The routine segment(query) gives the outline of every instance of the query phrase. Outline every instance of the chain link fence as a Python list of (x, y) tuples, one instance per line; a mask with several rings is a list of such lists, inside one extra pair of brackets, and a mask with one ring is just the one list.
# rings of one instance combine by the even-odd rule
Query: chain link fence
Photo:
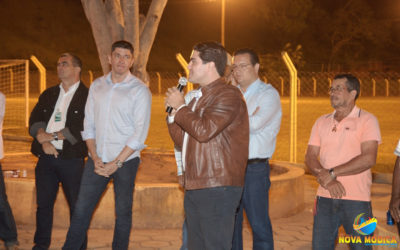
[[(357, 105), (361, 108), (373, 114), (378, 118), (380, 125), (382, 137), (382, 142), (379, 148), (377, 163), (376, 167), (377, 171), (392, 172), (394, 161), (393, 151), (400, 136), (400, 113), (398, 108), (400, 105), (400, 74), (395, 72), (391, 73), (379, 72), (350, 72), (360, 79), (361, 85), (361, 93), (360, 97), (357, 101)], [(296, 145), (297, 153), (296, 162), (300, 163), (304, 162), (304, 156), (306, 149), (312, 126), (317, 118), (321, 115), (334, 112), (330, 105), (328, 90), (334, 77), (338, 72), (298, 72), (298, 99), (297, 108), (298, 112), (297, 135), (297, 141)], [(280, 72), (261, 72), (260, 77), (263, 81), (271, 84), (277, 89), (281, 96), (281, 101), (283, 113), (281, 127), (277, 142), (276, 150), (273, 159), (287, 161), (289, 160), (290, 116), (290, 86), (289, 81), (290, 77), (287, 71)], [(168, 88), (177, 85), (179, 74), (174, 72), (152, 72), (150, 75), (150, 89), (153, 94), (163, 96)]]

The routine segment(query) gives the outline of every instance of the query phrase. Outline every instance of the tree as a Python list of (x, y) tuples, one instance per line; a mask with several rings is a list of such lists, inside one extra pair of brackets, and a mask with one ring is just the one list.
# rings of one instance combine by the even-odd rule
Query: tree
[(91, 26), (104, 75), (110, 71), (107, 57), (110, 53), (110, 49), (113, 42), (119, 40), (125, 40), (131, 42), (134, 47), (134, 65), (132, 70), (134, 74), (148, 84), (149, 78), (146, 69), (148, 59), (155, 37), (162, 14), (168, 0), (152, 0), (146, 16), (139, 14), (139, 0), (81, 0), (85, 14)]

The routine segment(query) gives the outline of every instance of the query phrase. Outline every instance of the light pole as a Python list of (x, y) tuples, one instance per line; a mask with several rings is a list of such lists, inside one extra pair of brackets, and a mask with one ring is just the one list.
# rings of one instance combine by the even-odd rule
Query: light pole
[(221, 0), (221, 42), (222, 46), (225, 46), (225, 4), (226, 0)]

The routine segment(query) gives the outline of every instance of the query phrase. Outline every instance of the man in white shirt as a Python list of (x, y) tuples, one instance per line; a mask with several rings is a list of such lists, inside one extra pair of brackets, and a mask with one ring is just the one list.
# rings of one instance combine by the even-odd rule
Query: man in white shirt
[(243, 94), (246, 101), (249, 118), (250, 135), (249, 148), (249, 155), (247, 164), (243, 194), (236, 219), (232, 250), (243, 250), (242, 234), (243, 208), (245, 211), (253, 232), (253, 249), (274, 249), (272, 228), (269, 216), (269, 208), (270, 168), (269, 161), (275, 149), (277, 135), (280, 129), (281, 118), (282, 114), (279, 94), (275, 88), (270, 84), (266, 84), (259, 79), (258, 74), (260, 65), (258, 55), (251, 49), (240, 49), (234, 53), (232, 69), (234, 78)]
[(85, 111), (84, 129), (82, 136), (88, 147), (90, 157), (87, 162), (84, 171), (79, 195), (72, 220), (63, 249), (78, 249), (84, 240), (84, 235), (88, 229), (93, 212), (110, 180), (113, 179), (115, 198), (115, 207), (116, 219), (112, 249), (128, 249), (130, 230), (131, 232), (133, 195), (136, 174), (140, 160), (140, 151), (145, 147), (144, 142), (147, 136), (150, 122), (151, 94), (146, 85), (140, 80), (131, 74), (130, 69), (133, 64), (133, 47), (128, 41), (116, 41), (112, 46), (109, 61), (111, 65), (111, 72), (106, 75), (95, 80), (91, 85)]
[[(44, 91), (41, 95), (31, 114), (29, 124), (29, 132), (33, 139), (31, 151), (38, 159), (35, 171), (36, 190), (37, 200), (36, 223), (36, 230), (34, 238), (34, 245), (33, 249), (48, 249), (50, 245), (53, 217), (53, 209), (59, 187), (59, 183), (61, 183), (70, 208), (70, 217), (72, 217), (73, 209), (78, 196), (80, 182), (83, 171), (84, 159), (87, 155), (87, 149), (85, 144), (82, 139), (80, 132), (83, 128), (84, 109), (88, 93), (88, 89), (80, 80), (80, 76), (82, 65), (81, 60), (76, 56), (69, 53), (65, 53), (60, 56), (57, 65), (57, 72), (61, 83)], [(82, 248), (87, 248), (85, 243)]]
[[(4, 241), (5, 249), (15, 249), (16, 245), (18, 245), (17, 235), (17, 231), (15, 222), (13, 214), (7, 198), (3, 174), (1, 164), (0, 165), (0, 239)], [(0, 159), (2, 159), (4, 155), (3, 148), (2, 128), (5, 112), (5, 98), (4, 94), (0, 92)]]

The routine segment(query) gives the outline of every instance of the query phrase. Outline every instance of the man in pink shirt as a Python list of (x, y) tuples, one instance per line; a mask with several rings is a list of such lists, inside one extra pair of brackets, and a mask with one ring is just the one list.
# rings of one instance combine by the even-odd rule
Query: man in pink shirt
[[(381, 138), (378, 121), (373, 115), (355, 105), (355, 102), (359, 95), (360, 89), (360, 84), (357, 78), (349, 74), (342, 74), (335, 77), (329, 90), (331, 105), (334, 109), (333, 113), (321, 116), (315, 123), (312, 130), (305, 158), (305, 162), (317, 179), (320, 185), (317, 192), (314, 220), (312, 245), (314, 250), (319, 249), (333, 249), (340, 225), (342, 225), (348, 235), (364, 237), (353, 229), (354, 220), (360, 214), (364, 213), (363, 218), (372, 218), (370, 195), (372, 180), (370, 168), (376, 164), (377, 151)], [(370, 245), (358, 244), (351, 244), (351, 249), (371, 249)]]

